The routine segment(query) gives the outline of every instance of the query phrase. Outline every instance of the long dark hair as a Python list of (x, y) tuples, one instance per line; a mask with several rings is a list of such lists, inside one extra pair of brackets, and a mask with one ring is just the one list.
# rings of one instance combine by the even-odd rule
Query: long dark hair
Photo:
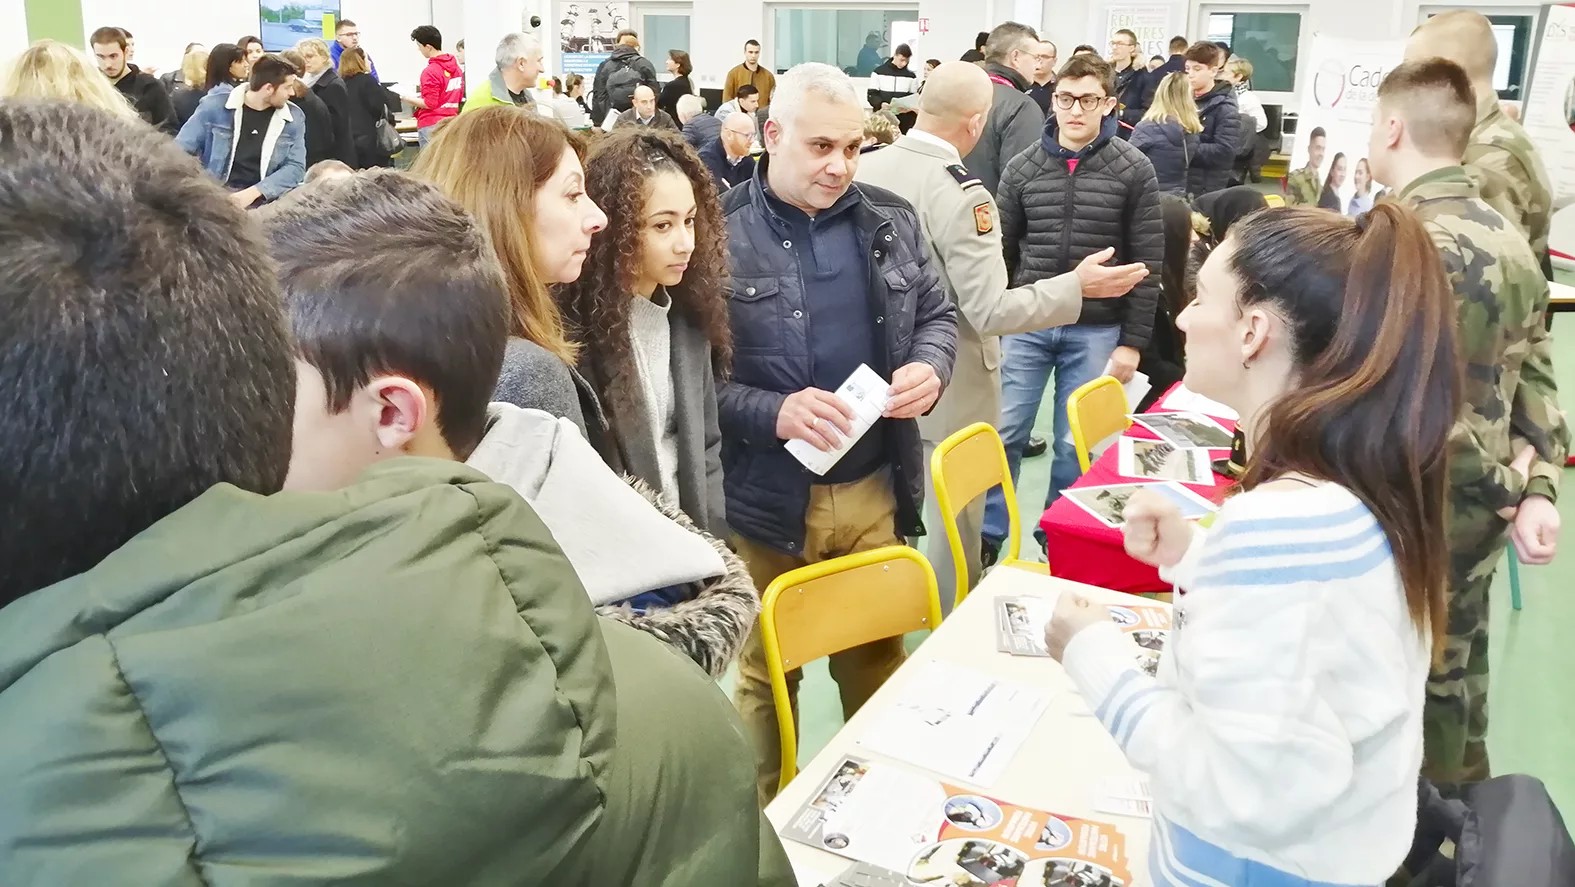
[(1436, 653), (1446, 633), (1445, 595), (1449, 554), (1445, 521), (1449, 436), (1458, 414), (1462, 384), (1455, 334), (1457, 314), (1453, 292), (1428, 232), (1412, 211), (1387, 201), (1354, 220), (1313, 208), (1270, 209), (1252, 215), (1232, 226), (1230, 267), (1240, 282), (1240, 305), (1273, 307), (1289, 328), (1297, 378), (1295, 386), (1267, 407), (1264, 433), (1254, 443), (1242, 485), (1245, 490), (1293, 472), (1343, 485), (1365, 502), (1383, 528), (1400, 573), (1410, 614), (1419, 631), (1430, 631)]
[(1331, 160), (1329, 171), (1325, 178), (1324, 188), (1327, 190), (1333, 187), (1334, 174), (1340, 163), (1346, 159), (1346, 155), (1341, 152), (1337, 152)]
[(622, 399), (639, 386), (630, 341), (630, 317), (636, 271), (642, 258), (640, 238), (648, 180), (659, 171), (679, 172), (689, 180), (696, 200), (695, 248), (681, 283), (668, 289), (674, 310), (701, 330), (712, 346), (713, 363), (719, 372), (731, 365), (731, 328), (721, 284), (726, 273), (725, 229), (714, 181), (692, 148), (677, 134), (644, 127), (625, 127), (607, 135), (593, 145), (586, 163), (586, 192), (608, 214), (609, 227), (593, 239), (580, 279), (557, 288), (554, 295), (574, 338), (582, 347), (582, 359), (591, 363), (592, 375), (604, 382), (597, 394), (605, 401)]
[(207, 62), (204, 90), (208, 91), (221, 84), (237, 86), (242, 82), (231, 75), (231, 67), (237, 62), (244, 61), (245, 51), (235, 44), (227, 43), (219, 43), (210, 50)]
[(1174, 194), (1162, 194), (1161, 199), (1161, 218), (1164, 237), (1164, 257), (1161, 272), (1161, 285), (1164, 304), (1173, 319), (1192, 301), (1192, 276), (1191, 271), (1193, 223), (1191, 206), (1184, 198)]

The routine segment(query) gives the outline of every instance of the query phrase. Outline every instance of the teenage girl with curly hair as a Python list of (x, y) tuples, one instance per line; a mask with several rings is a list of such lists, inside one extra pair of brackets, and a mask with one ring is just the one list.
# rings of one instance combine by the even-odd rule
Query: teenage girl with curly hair
[(607, 213), (610, 225), (593, 240), (580, 278), (558, 288), (555, 295), (572, 338), (579, 344), (578, 369), (597, 394), (606, 416), (606, 429), (590, 428), (591, 442), (610, 466), (646, 481), (710, 533), (726, 539), (715, 378), (731, 364), (731, 333), (722, 285), (726, 267), (723, 218), (713, 180), (703, 163), (679, 134), (631, 127), (610, 134), (595, 143), (586, 162), (586, 192)]

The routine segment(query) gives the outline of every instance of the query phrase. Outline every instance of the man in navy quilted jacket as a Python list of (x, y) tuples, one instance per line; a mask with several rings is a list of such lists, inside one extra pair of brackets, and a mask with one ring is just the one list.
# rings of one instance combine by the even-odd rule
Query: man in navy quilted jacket
[[(728, 191), (724, 199), (730, 257), (729, 301), (734, 357), (731, 376), (717, 386), (727, 512), (738, 552), (762, 591), (780, 574), (816, 562), (890, 545), (922, 534), (923, 447), (916, 419), (933, 408), (954, 368), (957, 314), (927, 256), (919, 223), (911, 204), (886, 190), (853, 182), (863, 138), (863, 101), (847, 75), (827, 65), (808, 62), (779, 78), (762, 139), (766, 148), (752, 179)], [(742, 653), (736, 701), (757, 749), (761, 803), (776, 794), (783, 760), (761, 640), (757, 630)], [(904, 654), (900, 635), (835, 653), (829, 663), (849, 717), (902, 663)], [(880, 376), (874, 398), (889, 398), (872, 425), (844, 450), (858, 397), (836, 393), (861, 366)], [(821, 473), (810, 472), (785, 446), (792, 440), (820, 452), (843, 449), (835, 463)], [(789, 691), (796, 694), (798, 670), (788, 675)]]

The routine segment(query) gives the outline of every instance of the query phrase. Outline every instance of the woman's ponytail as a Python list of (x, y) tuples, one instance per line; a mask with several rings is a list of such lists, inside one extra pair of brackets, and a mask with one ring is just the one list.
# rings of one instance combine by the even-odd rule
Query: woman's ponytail
[(1298, 369), (1297, 386), (1270, 406), (1265, 436), (1259, 443), (1243, 483), (1247, 488), (1294, 470), (1342, 484), (1360, 496), (1383, 526), (1405, 587), (1408, 606), (1418, 630), (1430, 632), (1436, 648), (1445, 633), (1448, 550), (1445, 517), (1448, 439), (1459, 412), (1461, 383), (1456, 344), (1457, 309), (1443, 263), (1427, 229), (1411, 210), (1387, 201), (1353, 221), (1318, 209), (1283, 209), (1260, 212), (1232, 228), (1233, 269), (1243, 282), (1243, 304), (1269, 303), (1288, 321)]

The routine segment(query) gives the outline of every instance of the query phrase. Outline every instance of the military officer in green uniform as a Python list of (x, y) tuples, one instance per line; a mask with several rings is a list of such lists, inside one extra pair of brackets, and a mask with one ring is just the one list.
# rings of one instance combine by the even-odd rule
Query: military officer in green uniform
[(1308, 164), (1304, 167), (1288, 174), (1286, 181), (1286, 205), (1297, 206), (1318, 206), (1324, 182), (1321, 170), (1327, 146), (1327, 138), (1325, 130), (1321, 127), (1315, 127), (1308, 135)]
[[(1078, 322), (1083, 300), (1123, 296), (1148, 274), (1143, 263), (1112, 267), (1099, 264), (1114, 252), (1093, 255), (1072, 272), (1010, 290), (994, 200), (981, 181), (962, 166), (961, 160), (979, 141), (992, 107), (993, 86), (984, 71), (970, 62), (945, 62), (928, 75), (915, 126), (893, 145), (863, 157), (854, 180), (890, 190), (912, 203), (919, 217), (928, 252), (939, 271), (948, 296), (959, 306), (957, 356), (951, 383), (931, 413), (919, 420), (927, 455), (946, 437), (976, 422), (999, 424), (1001, 404), (999, 336)], [(983, 497), (958, 517), (971, 584), (978, 580)], [(933, 532), (928, 551), (947, 601), (954, 596), (954, 567), (945, 534)]]
[(1555, 553), (1560, 520), (1555, 504), (1569, 440), (1552, 370), (1549, 335), (1542, 321), (1550, 291), (1530, 244), (1513, 224), (1481, 198), (1478, 186), (1461, 164), (1477, 117), (1471, 80), (1460, 66), (1441, 58), (1406, 62), (1389, 73), (1380, 87), (1368, 157), (1375, 177), (1420, 215), (1438, 247), (1458, 300), (1458, 341), (1463, 369), (1463, 411), (1454, 430), (1451, 448), (1449, 626), (1442, 657), (1428, 683), (1424, 733), (1426, 775), (1438, 782), (1457, 783), (1488, 778), (1488, 597), (1493, 575), (1510, 538), (1526, 563), (1547, 563)]
[(1461, 66), (1471, 80), (1476, 96), (1475, 122), (1464, 158), (1466, 168), (1480, 186), (1482, 198), (1517, 226), (1529, 241), (1545, 278), (1552, 278), (1549, 241), (1553, 212), (1551, 182), (1542, 159), (1522, 126), (1503, 112), (1493, 82), (1499, 47), (1487, 18), (1476, 10), (1460, 9), (1433, 16), (1412, 35), (1406, 50), (1407, 61), (1436, 57), (1447, 58)]

